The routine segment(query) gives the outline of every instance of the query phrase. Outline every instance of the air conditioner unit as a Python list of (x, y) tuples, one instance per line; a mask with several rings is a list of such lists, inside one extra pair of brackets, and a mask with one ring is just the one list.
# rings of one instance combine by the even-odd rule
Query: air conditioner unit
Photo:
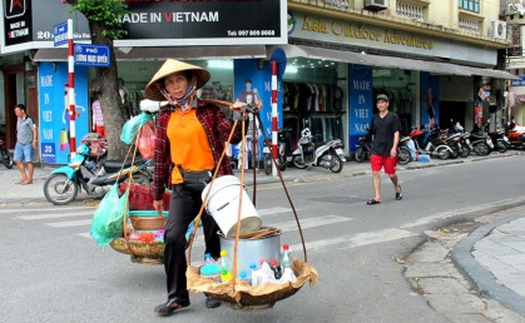
[(490, 20), (489, 33), (489, 37), (492, 37), (498, 39), (506, 40), (507, 38), (507, 23), (504, 21), (496, 20), (492, 20), (491, 22)]
[(364, 7), (369, 10), (376, 11), (378, 11), (388, 9), (389, 5), (388, 0), (365, 0)]

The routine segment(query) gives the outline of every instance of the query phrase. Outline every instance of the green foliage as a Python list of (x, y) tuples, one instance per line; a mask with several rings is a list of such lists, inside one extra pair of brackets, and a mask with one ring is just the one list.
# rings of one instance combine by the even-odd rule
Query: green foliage
[(67, 2), (71, 5), (72, 9), (81, 12), (90, 22), (95, 23), (102, 24), (102, 35), (113, 40), (118, 39), (127, 34), (127, 32), (123, 27), (120, 18), (126, 14), (130, 13), (127, 5), (124, 0), (68, 0)]

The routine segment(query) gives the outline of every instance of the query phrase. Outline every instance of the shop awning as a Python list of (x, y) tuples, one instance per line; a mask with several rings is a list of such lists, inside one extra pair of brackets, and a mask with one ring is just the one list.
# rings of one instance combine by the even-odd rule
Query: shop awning
[[(184, 60), (195, 60), (219, 58), (266, 58), (266, 49), (264, 45), (248, 45), (244, 46), (196, 46), (169, 48), (148, 48), (144, 47), (124, 48), (118, 48), (116, 56), (117, 60), (122, 61), (145, 61), (164, 60), (168, 58), (174, 58)], [(41, 62), (54, 62), (67, 61), (68, 52), (67, 48), (49, 48), (47, 49), (40, 49), (35, 53), (34, 61)]]
[(333, 49), (314, 47), (302, 45), (284, 45), (280, 47), (285, 51), (287, 58), (302, 57), (324, 60), (331, 60), (339, 62), (389, 68), (393, 68), (420, 71), (425, 71), (436, 74), (468, 76), (477, 75), (505, 79), (518, 79), (518, 77), (507, 72), (500, 70), (487, 69), (465, 66), (456, 64), (412, 59), (389, 56), (374, 55)]

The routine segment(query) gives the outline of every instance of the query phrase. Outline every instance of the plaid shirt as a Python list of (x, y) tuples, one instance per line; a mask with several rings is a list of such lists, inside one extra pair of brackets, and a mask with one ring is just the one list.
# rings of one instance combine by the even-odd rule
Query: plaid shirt
[[(166, 131), (171, 113), (174, 109), (173, 105), (162, 109), (159, 113), (157, 121), (157, 127), (155, 147), (153, 185), (151, 192), (153, 200), (161, 200), (166, 187), (170, 187), (170, 176), (173, 165), (171, 160), (169, 139), (167, 138)], [(226, 114), (221, 111), (219, 107), (198, 99), (196, 117), (201, 123), (207, 135), (213, 155), (216, 167), (232, 129), (233, 123)], [(232, 175), (233, 171), (226, 155), (219, 168), (219, 175)], [(231, 144), (238, 144), (241, 140), (242, 129), (238, 125), (230, 141)]]

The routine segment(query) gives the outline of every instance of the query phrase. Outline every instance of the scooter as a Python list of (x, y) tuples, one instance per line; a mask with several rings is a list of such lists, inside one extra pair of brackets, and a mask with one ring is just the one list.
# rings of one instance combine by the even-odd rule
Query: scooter
[(505, 153), (511, 145), (509, 138), (505, 135), (505, 130), (498, 126), (493, 132), (490, 132), (490, 119), (488, 119), (485, 124), (484, 129), (488, 134), (491, 138), (492, 142), (494, 145), (494, 150), (500, 153)]
[(150, 186), (152, 182), (152, 176), (147, 166), (153, 162), (150, 160), (136, 159), (132, 166), (131, 161), (124, 163), (120, 161), (106, 161), (107, 149), (103, 148), (99, 155), (91, 155), (91, 142), (86, 139), (77, 149), (75, 154), (67, 165), (54, 169), (44, 183), (43, 188), (44, 195), (48, 201), (56, 205), (66, 205), (74, 200), (82, 189), (89, 195), (100, 197), (104, 195), (111, 186), (117, 182), (121, 182), (127, 179), (131, 173), (134, 183)]
[[(278, 129), (278, 157), (276, 161), (279, 168), (282, 171), (286, 170), (287, 165), (288, 161), (288, 156), (291, 155), (290, 133), (292, 130), (290, 127), (285, 129)], [(263, 160), (265, 173), (267, 175), (271, 175), (273, 165), (271, 151), (271, 143), (268, 139), (263, 149), (264, 156)]]
[(413, 129), (410, 134), (410, 136), (414, 142), (416, 148), (419, 154), (427, 154), (435, 156), (443, 160), (447, 159), (454, 153), (450, 146), (447, 145), (445, 141), (447, 137), (447, 134), (443, 133), (437, 128), (430, 129), (426, 127), (422, 129)]
[(524, 149), (525, 147), (525, 127), (517, 125), (514, 120), (509, 120), (505, 125), (506, 135), (508, 138), (510, 143), (510, 147), (513, 148), (517, 148)]
[(298, 141), (298, 147), (292, 154), (292, 162), (294, 166), (300, 169), (303, 169), (310, 166), (321, 166), (328, 169), (334, 173), (340, 173), (343, 168), (343, 164), (346, 160), (343, 152), (341, 139), (332, 140), (316, 148), (313, 141), (313, 137), (309, 128), (306, 128), (301, 131), (301, 137)]
[(3, 133), (0, 133), (0, 162), (6, 167), (10, 169), (12, 168), (14, 164), (13, 157), (9, 151), (6, 146), (5, 138)]

